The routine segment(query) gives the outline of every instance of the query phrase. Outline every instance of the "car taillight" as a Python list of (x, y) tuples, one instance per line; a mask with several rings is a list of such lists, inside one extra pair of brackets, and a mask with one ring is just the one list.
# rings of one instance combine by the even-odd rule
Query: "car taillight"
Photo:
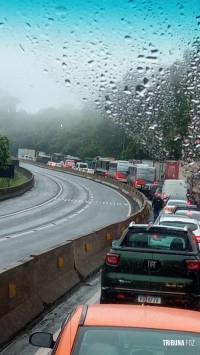
[(200, 268), (200, 261), (198, 260), (193, 260), (187, 259), (189, 260), (185, 260), (186, 265), (186, 269), (190, 271), (192, 271), (199, 270)]
[(125, 175), (119, 172), (116, 172), (115, 177), (117, 179), (125, 179), (126, 178)]
[(107, 264), (112, 265), (117, 265), (119, 260), (119, 254), (117, 254), (107, 253), (106, 256), (106, 260)]
[(198, 243), (200, 243), (200, 236), (198, 236), (194, 235), (194, 240)]
[(165, 207), (164, 210), (167, 211), (172, 211), (174, 209), (171, 207)]
[(190, 216), (191, 217), (192, 216), (192, 212), (190, 211), (189, 211), (185, 213), (186, 216)]

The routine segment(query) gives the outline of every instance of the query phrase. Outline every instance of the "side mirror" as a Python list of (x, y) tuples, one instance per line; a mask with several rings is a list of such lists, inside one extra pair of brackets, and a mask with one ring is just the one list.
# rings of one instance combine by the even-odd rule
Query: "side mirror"
[(53, 339), (53, 334), (45, 332), (36, 332), (31, 335), (29, 339), (29, 343), (33, 345), (38, 347), (53, 348), (55, 344), (55, 341)]
[(111, 243), (112, 248), (113, 247), (117, 245), (118, 241), (119, 240), (113, 240)]

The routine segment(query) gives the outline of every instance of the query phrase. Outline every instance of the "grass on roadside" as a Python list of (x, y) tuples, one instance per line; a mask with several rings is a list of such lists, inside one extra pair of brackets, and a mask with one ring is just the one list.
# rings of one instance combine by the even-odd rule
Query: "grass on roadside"
[(1, 178), (0, 179), (0, 188), (4, 188), (17, 186), (22, 184), (26, 182), (26, 178), (20, 173), (19, 172), (15, 172), (15, 175), (13, 179)]

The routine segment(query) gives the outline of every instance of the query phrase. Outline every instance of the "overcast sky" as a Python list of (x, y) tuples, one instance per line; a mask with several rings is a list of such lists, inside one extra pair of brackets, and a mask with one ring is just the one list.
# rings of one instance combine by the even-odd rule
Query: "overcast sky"
[(1, 43), (0, 60), (0, 90), (6, 91), (20, 100), (19, 107), (29, 112), (34, 113), (45, 107), (58, 107), (64, 104), (79, 106), (91, 97), (95, 98), (100, 90), (104, 90), (109, 83), (117, 82), (129, 70), (140, 65), (160, 66), (171, 63), (182, 56), (185, 49), (190, 48), (193, 40), (200, 32), (200, 0), (165, 1), (117, 0), (72, 0), (48, 0), (44, 1), (38, 0), (28, 1), (12, 0), (8, 7), (8, 0), (2, 0), (0, 6), (0, 39)]

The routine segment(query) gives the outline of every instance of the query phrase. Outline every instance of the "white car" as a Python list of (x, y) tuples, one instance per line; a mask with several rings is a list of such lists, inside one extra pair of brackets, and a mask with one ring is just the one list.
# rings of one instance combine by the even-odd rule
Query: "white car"
[(183, 210), (179, 209), (177, 210), (174, 212), (172, 212), (178, 216), (178, 217), (180, 216), (184, 216), (198, 220), (200, 223), (200, 212), (199, 210), (181, 209)]
[(187, 216), (180, 216), (176, 214), (169, 214), (167, 215), (163, 214), (159, 216), (154, 223), (154, 224), (158, 225), (175, 227), (179, 227), (183, 228), (188, 227), (191, 229), (195, 236), (199, 244), (200, 242), (200, 222), (197, 220), (193, 218), (191, 218)]
[(173, 210), (176, 205), (183, 206), (187, 206), (188, 204), (187, 200), (175, 199), (169, 199), (166, 204), (162, 211), (162, 213), (166, 214), (171, 213), (172, 213)]

